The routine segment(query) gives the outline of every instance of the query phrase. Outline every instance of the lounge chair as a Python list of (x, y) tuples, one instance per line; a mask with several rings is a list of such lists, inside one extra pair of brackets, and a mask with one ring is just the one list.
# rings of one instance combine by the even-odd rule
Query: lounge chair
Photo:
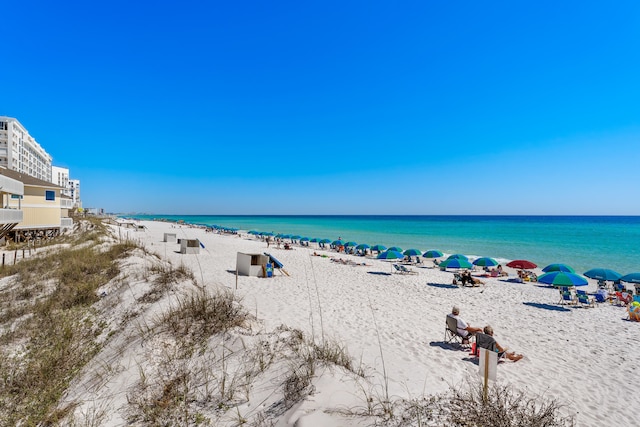
[(403, 265), (396, 264), (392, 264), (395, 269), (397, 273), (402, 274), (418, 274), (417, 272), (410, 269), (409, 269)]
[(469, 346), (468, 342), (464, 342), (469, 339), (473, 336), (471, 334), (465, 337), (459, 334), (457, 327), (457, 319), (450, 314), (446, 316), (445, 341), (447, 343), (456, 344), (460, 346)]
[(595, 307), (595, 300), (594, 298), (587, 295), (586, 291), (578, 290), (576, 292), (577, 302), (581, 304), (584, 307)]

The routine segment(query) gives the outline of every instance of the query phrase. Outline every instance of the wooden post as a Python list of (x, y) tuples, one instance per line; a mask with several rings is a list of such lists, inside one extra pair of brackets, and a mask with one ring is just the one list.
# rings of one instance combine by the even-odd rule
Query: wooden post
[(483, 401), (486, 405), (488, 398), (488, 387), (489, 367), (489, 358), (487, 354), (485, 358), (484, 374), (484, 378), (483, 397)]
[(14, 258), (13, 265), (17, 264), (16, 263), (17, 257), (17, 248), (14, 253)]
[(2, 267), (6, 266), (5, 265), (5, 255), (7, 254), (3, 253), (2, 258)]
[(235, 288), (237, 291), (238, 287), (238, 269), (236, 269), (236, 277)]

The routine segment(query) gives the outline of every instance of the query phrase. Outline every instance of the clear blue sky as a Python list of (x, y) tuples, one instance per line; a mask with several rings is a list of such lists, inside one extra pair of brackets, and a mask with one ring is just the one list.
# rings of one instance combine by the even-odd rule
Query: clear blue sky
[(16, 117), (54, 158), (54, 164), (70, 168), (72, 178), (81, 179), (84, 207), (103, 207), (106, 211), (191, 214), (640, 214), (640, 1), (537, 1), (317, 1), (64, 1), (60, 2), (21, 0), (2, 4), (0, 115)]

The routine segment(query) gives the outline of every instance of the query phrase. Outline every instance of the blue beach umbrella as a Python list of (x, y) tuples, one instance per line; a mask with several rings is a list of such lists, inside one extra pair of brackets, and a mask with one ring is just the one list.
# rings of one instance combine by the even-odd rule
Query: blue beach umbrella
[(356, 249), (361, 250), (365, 250), (370, 248), (371, 247), (367, 244), (360, 244), (356, 246)]
[(468, 261), (468, 257), (462, 254), (453, 254), (448, 257), (447, 256), (447, 260), (454, 259), (459, 259)]
[(344, 244), (345, 247), (357, 246), (357, 243), (352, 241), (349, 241)]
[(495, 259), (488, 257), (482, 257), (473, 261), (473, 264), (477, 266), (487, 267), (491, 267), (499, 265), (498, 264), (498, 263)]
[(303, 241), (310, 241), (309, 237), (301, 237), (299, 240), (302, 242)]
[(298, 240), (302, 237), (299, 235), (293, 235), (289, 238), (291, 239), (294, 240)]
[(308, 241), (315, 243), (319, 242), (321, 240), (318, 238), (312, 238)]
[(344, 246), (344, 241), (340, 240), (336, 240), (330, 243), (334, 246)]
[(455, 269), (470, 269), (474, 267), (468, 260), (464, 259), (452, 258), (453, 259), (448, 259), (439, 264), (439, 267), (442, 269), (454, 268)]
[(640, 284), (640, 273), (631, 273), (621, 277), (620, 280), (625, 282), (637, 284)]
[(558, 287), (584, 286), (588, 285), (588, 281), (583, 277), (574, 273), (557, 271), (546, 273), (538, 277), (538, 282)]
[(612, 281), (620, 280), (622, 277), (622, 275), (613, 270), (602, 268), (595, 268), (591, 269), (584, 273), (585, 276), (595, 280)]
[(403, 252), (403, 249), (399, 247), (393, 246), (387, 249), (390, 251)]
[(319, 240), (319, 244), (320, 243), (324, 244), (331, 243), (331, 240), (329, 239), (325, 239), (327, 238)]
[(379, 259), (386, 260), (403, 259), (404, 255), (398, 251), (394, 251), (389, 249), (389, 250), (380, 253), (376, 258)]
[(384, 251), (387, 250), (387, 247), (383, 245), (379, 245), (379, 244), (371, 247), (371, 250), (379, 253)]
[(549, 272), (557, 271), (575, 273), (575, 270), (571, 267), (561, 263), (556, 263), (548, 265), (541, 270), (546, 273)]
[(406, 256), (419, 256), (423, 253), (420, 250), (416, 249), (408, 249), (403, 252), (403, 254)]
[(425, 258), (435, 258), (442, 257), (443, 255), (443, 253), (441, 251), (437, 250), (427, 250), (422, 256)]

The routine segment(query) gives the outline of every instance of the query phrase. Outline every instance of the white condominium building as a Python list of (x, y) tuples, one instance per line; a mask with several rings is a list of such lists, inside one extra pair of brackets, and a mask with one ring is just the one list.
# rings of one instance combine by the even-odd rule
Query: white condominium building
[(70, 179), (68, 187), (70, 192), (69, 195), (72, 199), (73, 203), (73, 207), (82, 208), (81, 194), (80, 189), (80, 180), (74, 179)]
[(8, 169), (45, 181), (52, 182), (52, 158), (36, 141), (20, 123), (17, 119), (0, 115), (0, 165)]
[(71, 196), (70, 188), (69, 183), (69, 170), (70, 169), (56, 166), (52, 166), (52, 178), (51, 182), (63, 188), (62, 192), (64, 195)]

